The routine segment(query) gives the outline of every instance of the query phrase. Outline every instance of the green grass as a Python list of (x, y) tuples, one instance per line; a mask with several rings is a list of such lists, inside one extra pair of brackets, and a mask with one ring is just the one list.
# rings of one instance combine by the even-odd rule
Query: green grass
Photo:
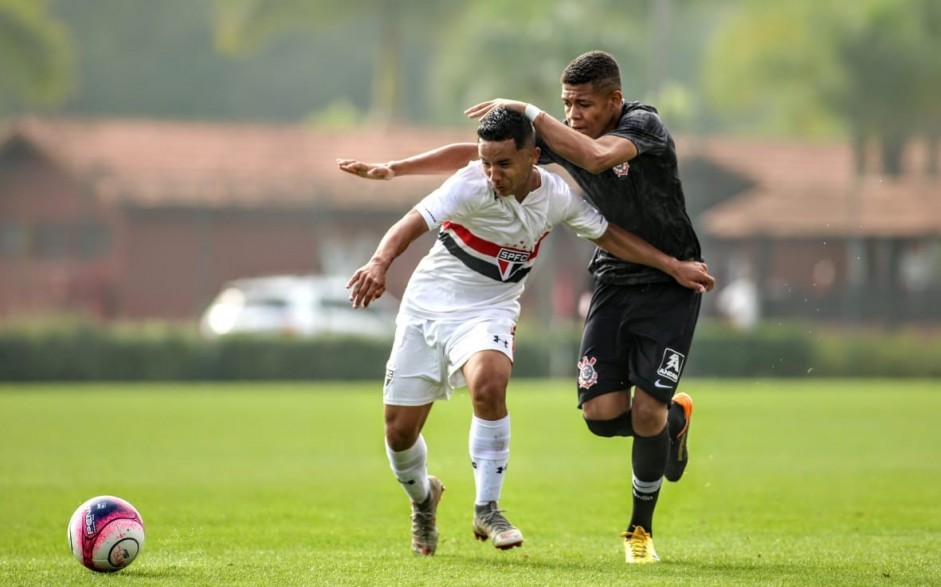
[[(426, 430), (431, 470), (449, 486), (439, 510), (440, 545), (436, 557), (420, 560), (409, 553), (408, 499), (391, 475), (383, 449), (380, 382), (350, 384), (234, 385), (98, 385), (0, 386), (0, 585), (536, 585), (941, 585), (941, 426), (941, 384), (937, 381), (687, 381), (697, 408), (690, 444), (692, 462), (682, 482), (664, 485), (655, 524), (660, 565), (636, 567), (625, 566), (619, 536), (629, 516), (630, 440), (594, 438), (581, 423), (570, 381), (516, 381), (511, 384), (509, 402), (513, 420), (511, 465), (501, 504), (527, 537), (524, 547), (503, 553), (473, 539), (470, 526), (473, 485), (467, 450), (469, 403), (465, 390), (434, 408)], [(148, 538), (137, 562), (119, 574), (99, 575), (83, 569), (69, 554), (65, 528), (72, 511), (89, 496), (112, 493), (133, 502), (144, 516)]]

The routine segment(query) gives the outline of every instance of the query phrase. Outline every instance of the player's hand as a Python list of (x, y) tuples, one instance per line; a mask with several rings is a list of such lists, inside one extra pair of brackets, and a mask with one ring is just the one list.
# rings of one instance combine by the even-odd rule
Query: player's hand
[(708, 268), (705, 263), (696, 261), (680, 261), (677, 266), (677, 270), (674, 278), (683, 286), (694, 290), (700, 293), (705, 293), (712, 290), (715, 284), (715, 278), (708, 273)]
[(465, 110), (465, 115), (471, 119), (477, 119), (483, 117), (494, 108), (501, 106), (521, 112), (524, 112), (528, 103), (512, 100), (499, 98), (477, 104)]
[(390, 180), (395, 177), (395, 173), (389, 163), (366, 163), (353, 159), (340, 159), (336, 159), (339, 169), (348, 173), (367, 179), (386, 180)]
[(700, 293), (705, 293), (711, 291), (715, 285), (715, 278), (708, 273), (708, 267), (705, 263), (697, 261), (680, 261), (677, 279), (681, 285), (697, 291)]
[(373, 301), (381, 296), (385, 290), (385, 269), (372, 260), (355, 272), (347, 282), (346, 288), (350, 290), (349, 298), (353, 308), (366, 307)]

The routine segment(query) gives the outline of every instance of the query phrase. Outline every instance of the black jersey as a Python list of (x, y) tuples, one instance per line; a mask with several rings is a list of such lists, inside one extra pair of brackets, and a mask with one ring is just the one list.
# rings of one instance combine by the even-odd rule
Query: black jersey
[[(596, 174), (581, 168), (558, 155), (539, 136), (536, 143), (541, 149), (540, 164), (557, 163), (568, 171), (583, 190), (587, 199), (611, 222), (641, 237), (665, 253), (682, 260), (701, 259), (700, 243), (687, 213), (680, 179), (674, 141), (654, 108), (637, 102), (623, 103), (619, 124), (609, 134), (628, 139), (636, 146), (638, 155), (630, 161)], [(665, 281), (673, 278), (654, 268), (624, 261), (601, 249), (596, 249), (588, 269), (602, 282), (623, 285)]]

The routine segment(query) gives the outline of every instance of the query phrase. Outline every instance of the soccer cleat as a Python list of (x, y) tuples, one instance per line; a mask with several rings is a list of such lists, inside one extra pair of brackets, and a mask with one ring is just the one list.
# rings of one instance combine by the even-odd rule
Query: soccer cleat
[(438, 541), (438, 532), (436, 526), (436, 510), (445, 488), (439, 479), (429, 475), (429, 496), (421, 503), (412, 502), (412, 551), (418, 556), (430, 556), (435, 553)]
[(668, 481), (675, 482), (682, 477), (689, 460), (687, 444), (688, 435), (693, 409), (693, 403), (691, 397), (687, 394), (682, 392), (674, 395), (673, 402), (682, 407), (685, 415), (685, 424), (681, 430), (675, 435), (671, 435), (670, 451), (664, 476)]
[(483, 505), (475, 505), (475, 516), (473, 524), (473, 530), (476, 538), (481, 541), (490, 540), (497, 549), (505, 550), (522, 545), (524, 539), (521, 531), (512, 525), (502, 514), (503, 510), (498, 510), (495, 500)]
[(659, 558), (654, 548), (652, 537), (640, 526), (635, 526), (632, 531), (625, 531), (621, 535), (624, 541), (626, 562), (630, 564), (643, 564), (659, 562)]

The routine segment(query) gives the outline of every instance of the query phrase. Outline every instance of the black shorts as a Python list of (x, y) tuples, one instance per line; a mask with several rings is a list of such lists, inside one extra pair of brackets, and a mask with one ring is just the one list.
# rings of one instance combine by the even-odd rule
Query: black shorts
[(672, 282), (626, 285), (598, 284), (592, 296), (581, 344), (578, 367), (578, 405), (603, 394), (638, 387), (664, 403), (669, 403), (681, 378), (700, 310), (701, 294)]

